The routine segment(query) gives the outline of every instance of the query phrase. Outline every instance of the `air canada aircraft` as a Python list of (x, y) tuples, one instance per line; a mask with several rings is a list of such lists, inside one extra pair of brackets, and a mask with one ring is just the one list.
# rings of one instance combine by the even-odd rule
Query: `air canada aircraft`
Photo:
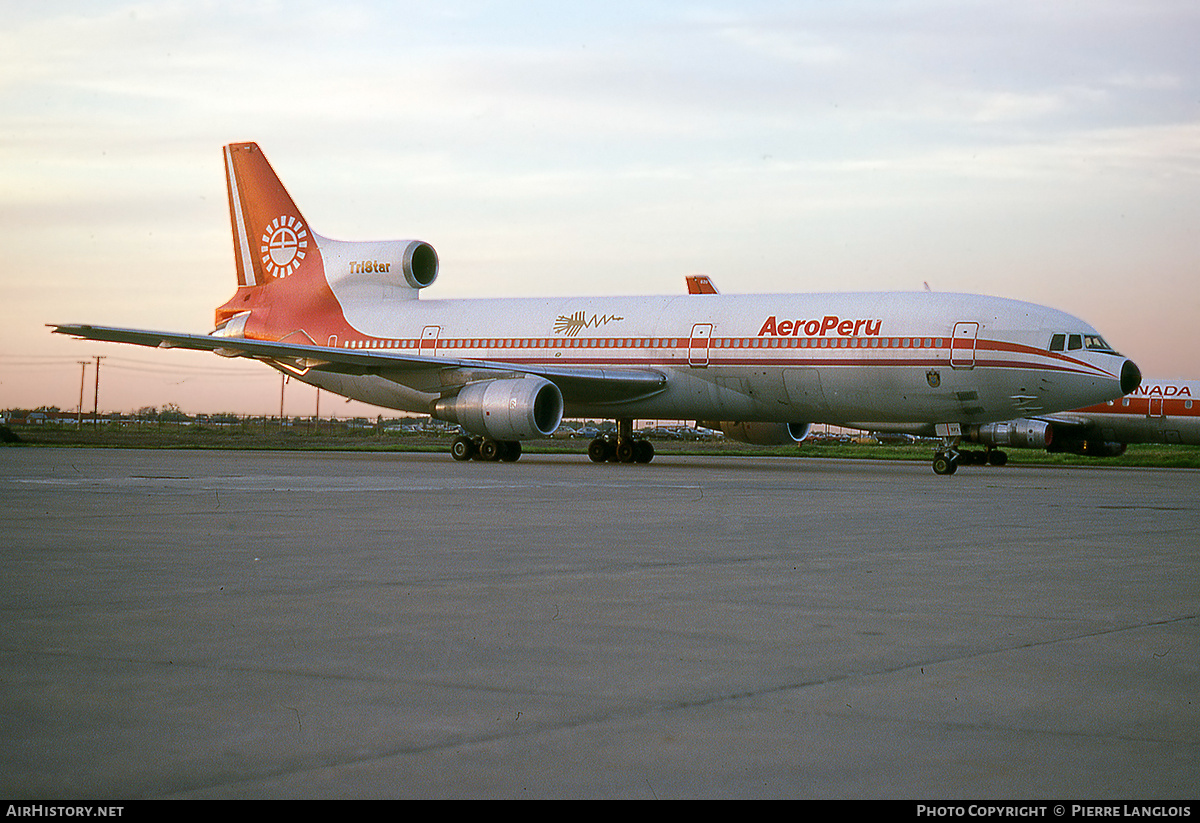
[[(802, 441), (813, 422), (942, 437), (932, 465), (939, 475), (955, 472), (962, 438), (972, 426), (1101, 404), (1134, 391), (1142, 379), (1136, 364), (1113, 350), (1089, 324), (1059, 310), (997, 297), (926, 292), (727, 295), (697, 280), (695, 295), (432, 300), (418, 297), (438, 277), (439, 258), (431, 244), (418, 240), (347, 242), (328, 239), (313, 232), (256, 143), (234, 143), (223, 148), (238, 286), (235, 294), (215, 311), (215, 329), (207, 334), (148, 331), (89, 325), (55, 325), (52, 331), (80, 338), (157, 347), (209, 350), (223, 356), (254, 358), (297, 379), (345, 397), (456, 423), (465, 431), (450, 447), (455, 459), (516, 460), (524, 440), (549, 436), (566, 416), (617, 420), (617, 435), (591, 441), (587, 455), (596, 462), (649, 462), (655, 454), (650, 443), (634, 437), (634, 419), (711, 420), (729, 436), (755, 444), (784, 444)], [(1081, 349), (1057, 351), (1051, 346), (1057, 335), (1079, 335)]]
[[(1003, 464), (1007, 460), (1003, 448), (1025, 448), (1042, 449), (1054, 453), (1069, 453), (1101, 457), (1122, 455), (1129, 443), (1150, 443), (1200, 445), (1200, 381), (1179, 379), (1163, 380), (1144, 380), (1133, 393), (1125, 397), (1067, 412), (1001, 422), (969, 426), (964, 433), (963, 442), (984, 446), (984, 452), (961, 450), (959, 456), (960, 462)], [(1067, 350), (1082, 343), (1067, 336)], [(1051, 342), (1061, 348), (1064, 341)]]

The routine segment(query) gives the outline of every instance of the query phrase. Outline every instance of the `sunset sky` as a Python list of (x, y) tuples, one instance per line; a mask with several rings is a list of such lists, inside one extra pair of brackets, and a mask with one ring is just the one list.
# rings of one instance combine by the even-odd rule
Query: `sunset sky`
[[(704, 272), (728, 293), (934, 289), (1002, 295), (1061, 308), (1090, 322), (1151, 377), (1200, 377), (1200, 5), (1193, 0), (813, 2), (254, 2), (70, 2), (6, 0), (0, 35), (0, 408), (79, 405), (81, 361), (102, 355), (100, 410), (123, 411), (174, 403), (190, 412), (279, 413), (280, 376), (264, 366), (209, 355), (74, 341), (49, 334), (44, 324), (79, 322), (204, 333), (235, 285), (221, 146), (236, 141), (258, 141), (317, 233), (344, 239), (421, 238), (438, 249), (442, 274), (424, 298), (683, 293), (685, 275)], [(312, 414), (314, 390), (292, 382), (285, 395), (288, 415)], [(322, 394), (321, 414), (377, 414), (379, 410)], [(92, 408), (93, 371), (87, 368), (84, 409)]]

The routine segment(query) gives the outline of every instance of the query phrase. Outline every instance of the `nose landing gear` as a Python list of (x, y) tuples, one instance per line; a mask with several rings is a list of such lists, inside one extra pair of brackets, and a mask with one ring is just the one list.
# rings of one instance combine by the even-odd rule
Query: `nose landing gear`
[(951, 448), (943, 448), (936, 453), (933, 459), (932, 467), (935, 474), (942, 475), (951, 475), (955, 473), (958, 467), (959, 452)]

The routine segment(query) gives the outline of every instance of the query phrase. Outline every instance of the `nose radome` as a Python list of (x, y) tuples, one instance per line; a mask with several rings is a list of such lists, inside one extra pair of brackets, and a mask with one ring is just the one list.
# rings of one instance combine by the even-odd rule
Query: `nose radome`
[(1132, 360), (1126, 360), (1121, 368), (1120, 382), (1122, 393), (1127, 395), (1133, 392), (1140, 386), (1142, 375), (1140, 370)]

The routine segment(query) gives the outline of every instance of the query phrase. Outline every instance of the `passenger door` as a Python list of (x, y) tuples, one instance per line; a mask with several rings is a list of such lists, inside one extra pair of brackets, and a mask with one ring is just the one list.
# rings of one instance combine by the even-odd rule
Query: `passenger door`
[(976, 356), (977, 335), (979, 328), (979, 322), (957, 322), (954, 327), (951, 341), (950, 362), (952, 368), (961, 369), (971, 369), (975, 366)]
[(698, 323), (693, 325), (688, 350), (688, 364), (694, 368), (706, 368), (709, 363), (709, 348), (713, 327), (712, 323)]

